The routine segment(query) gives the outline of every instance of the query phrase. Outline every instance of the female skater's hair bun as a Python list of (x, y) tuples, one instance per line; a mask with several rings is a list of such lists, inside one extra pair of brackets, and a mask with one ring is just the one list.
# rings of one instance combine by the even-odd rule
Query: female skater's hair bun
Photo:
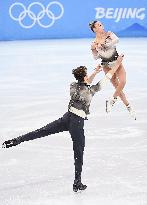
[(94, 32), (93, 28), (95, 27), (95, 23), (98, 21), (91, 21), (89, 24), (90, 29)]
[(92, 27), (93, 22), (90, 22), (89, 25), (89, 27)]

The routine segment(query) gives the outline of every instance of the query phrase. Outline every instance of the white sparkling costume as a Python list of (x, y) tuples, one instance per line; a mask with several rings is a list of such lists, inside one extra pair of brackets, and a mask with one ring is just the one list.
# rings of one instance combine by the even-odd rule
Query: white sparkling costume
[(108, 33), (110, 33), (106, 39), (104, 44), (103, 44), (101, 48), (97, 47), (96, 49), (92, 50), (93, 56), (95, 60), (100, 59), (102, 59), (102, 65), (104, 66), (106, 65), (110, 67), (113, 66), (118, 56), (118, 52), (117, 54), (115, 43), (116, 45), (119, 41), (119, 39), (114, 33), (110, 32)]

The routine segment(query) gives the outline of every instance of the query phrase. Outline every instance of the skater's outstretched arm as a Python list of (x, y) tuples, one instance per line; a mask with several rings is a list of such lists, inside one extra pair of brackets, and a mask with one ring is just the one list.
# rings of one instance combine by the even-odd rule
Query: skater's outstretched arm
[(101, 72), (102, 70), (101, 66), (98, 65), (94, 70), (94, 72), (90, 75), (85, 77), (84, 80), (86, 82), (89, 84), (91, 84), (98, 72), (99, 74), (100, 70)]
[(107, 83), (107, 82), (111, 80), (112, 77), (115, 73), (119, 67), (122, 62), (124, 56), (123, 54), (119, 56), (118, 57), (112, 69), (107, 73), (103, 79), (99, 81), (96, 85), (92, 85), (91, 87), (91, 91), (93, 94), (94, 96), (95, 92), (96, 92), (100, 91)]

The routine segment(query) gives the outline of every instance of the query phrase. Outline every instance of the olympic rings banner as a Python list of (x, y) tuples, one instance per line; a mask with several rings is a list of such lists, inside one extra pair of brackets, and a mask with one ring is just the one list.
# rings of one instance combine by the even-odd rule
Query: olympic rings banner
[(108, 1), (104, 0), (47, 0), (0, 0), (0, 40), (12, 40), (35, 39), (62, 38), (83, 38), (94, 37), (88, 26), (88, 23), (93, 20), (97, 20), (101, 21), (104, 25), (106, 30), (110, 30), (114, 32), (119, 36), (132, 37), (147, 37), (147, 0), (130, 0), (132, 1), (112, 0)]

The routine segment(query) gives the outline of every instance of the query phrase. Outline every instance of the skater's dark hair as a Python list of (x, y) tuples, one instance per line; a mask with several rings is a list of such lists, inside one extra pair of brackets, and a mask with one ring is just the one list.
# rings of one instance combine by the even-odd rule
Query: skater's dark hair
[(95, 27), (95, 23), (97, 23), (97, 21), (93, 21), (89, 23), (90, 30), (91, 29), (94, 33), (94, 30), (93, 30)]
[(84, 78), (87, 74), (87, 68), (84, 66), (81, 66), (77, 67), (78, 68), (72, 70), (72, 73), (76, 79), (77, 80), (79, 81), (77, 82), (83, 82), (84, 80)]

